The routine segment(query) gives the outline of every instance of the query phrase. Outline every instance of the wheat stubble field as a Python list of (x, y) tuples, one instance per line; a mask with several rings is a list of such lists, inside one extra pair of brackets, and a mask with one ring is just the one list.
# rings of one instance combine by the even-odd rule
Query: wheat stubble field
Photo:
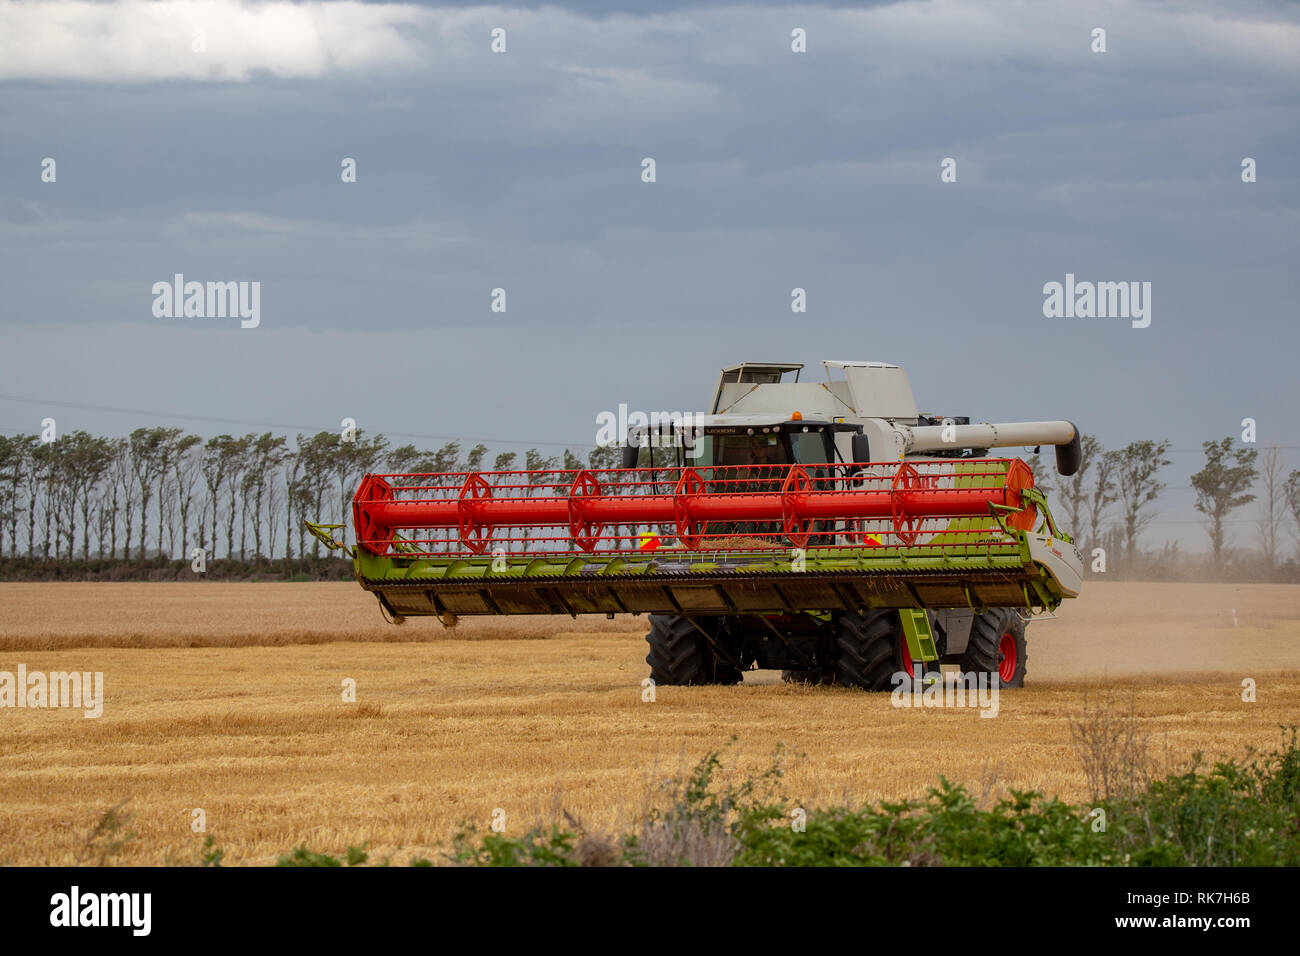
[[(999, 717), (982, 720), (975, 711), (895, 710), (887, 695), (782, 685), (774, 672), (751, 673), (742, 687), (659, 689), (655, 703), (642, 703), (644, 619), (466, 620), (450, 632), (428, 619), (396, 628), (381, 621), (374, 599), (352, 584), (210, 584), (0, 584), (0, 671), (103, 671), (106, 699), (102, 718), (85, 720), (79, 711), (0, 709), (0, 864), (192, 863), (205, 836), (191, 830), (192, 810), (201, 807), (226, 864), (267, 864), (299, 843), (328, 852), (366, 843), (374, 856), (435, 856), (463, 820), (485, 829), (495, 808), (506, 810), (507, 831), (518, 833), (565, 810), (593, 827), (629, 824), (656, 798), (658, 784), (721, 746), (729, 773), (748, 774), (767, 769), (778, 743), (786, 749), (784, 791), (806, 805), (919, 795), (942, 773), (983, 793), (1030, 787), (1082, 800), (1085, 783), (1071, 744), (1068, 721), (1098, 689), (1131, 704), (1161, 750), (1177, 765), (1198, 750), (1215, 759), (1278, 743), (1281, 725), (1300, 724), (1300, 586), (1093, 583), (1055, 619), (1030, 626), (1029, 688), (1001, 694)], [(128, 821), (108, 839), (90, 835), (108, 808), (123, 802)], [(343, 679), (356, 680), (358, 704), (341, 701)], [(1257, 681), (1258, 702), (1242, 702), (1241, 682)]]

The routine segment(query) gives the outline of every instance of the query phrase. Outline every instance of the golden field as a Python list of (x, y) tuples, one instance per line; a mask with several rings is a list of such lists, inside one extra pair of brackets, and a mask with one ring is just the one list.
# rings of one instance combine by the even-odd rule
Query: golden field
[[(485, 829), (495, 808), (506, 811), (507, 832), (517, 833), (565, 809), (591, 827), (631, 825), (664, 780), (736, 737), (723, 758), (730, 774), (766, 770), (778, 743), (786, 747), (784, 791), (805, 805), (920, 795), (941, 773), (980, 792), (1033, 787), (1077, 800), (1087, 796), (1067, 724), (1089, 694), (1105, 687), (1131, 705), (1160, 750), (1178, 765), (1199, 749), (1211, 760), (1278, 743), (1281, 725), (1300, 724), (1300, 586), (1088, 583), (1083, 597), (1029, 629), (1029, 687), (1001, 694), (999, 717), (983, 720), (975, 710), (895, 710), (887, 695), (782, 685), (774, 672), (752, 672), (741, 687), (658, 689), (655, 703), (642, 703), (640, 681), (646, 675), (643, 619), (468, 619), (452, 630), (415, 618), (399, 629), (383, 622), (373, 598), (353, 584), (0, 584), (0, 671), (103, 671), (106, 696), (102, 718), (84, 720), (80, 711), (0, 709), (0, 865), (92, 862), (107, 839), (87, 840), (106, 809), (123, 801), (130, 817), (109, 863), (193, 863), (203, 839), (190, 828), (195, 807), (230, 863), (266, 864), (299, 843), (330, 852), (366, 843), (374, 855), (435, 855), (463, 820)], [(358, 704), (341, 701), (344, 679), (356, 681)], [(1257, 681), (1257, 702), (1240, 699), (1244, 678)]]

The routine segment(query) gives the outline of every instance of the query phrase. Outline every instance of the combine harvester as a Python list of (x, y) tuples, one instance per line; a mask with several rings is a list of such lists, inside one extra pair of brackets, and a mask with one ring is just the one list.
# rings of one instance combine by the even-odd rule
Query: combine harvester
[[(787, 680), (889, 690), (900, 673), (917, 677), (949, 662), (1008, 687), (1022, 686), (1026, 669), (1025, 622), (1035, 613), (1049, 613), (1079, 590), (1083, 564), (1071, 537), (1057, 527), (1028, 465), (1018, 458), (988, 457), (992, 448), (1054, 445), (1058, 472), (1071, 476), (1081, 463), (1079, 432), (1067, 421), (995, 424), (919, 415), (904, 369), (884, 363), (826, 362), (826, 383), (800, 383), (798, 364), (746, 363), (723, 369), (709, 414), (686, 422), (663, 417), (630, 431), (621, 468), (364, 476), (353, 500), (355, 575), (396, 623), (411, 615), (438, 615), (446, 624), (466, 615), (649, 613), (648, 664), (658, 685), (735, 684), (747, 668), (781, 668)], [(330, 547), (346, 547), (331, 536), (340, 525), (308, 525)]]

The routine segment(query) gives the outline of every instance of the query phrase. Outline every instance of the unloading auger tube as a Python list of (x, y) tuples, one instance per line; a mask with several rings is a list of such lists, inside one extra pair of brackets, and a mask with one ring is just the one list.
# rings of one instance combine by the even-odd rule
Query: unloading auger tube
[[(1082, 564), (1069, 536), (1058, 530), (1028, 466), (1019, 459), (961, 458), (816, 465), (769, 465), (485, 472), (365, 476), (353, 498), (355, 575), (393, 617), (420, 615), (644, 613), (685, 617), (823, 615), (886, 608), (1051, 609), (1078, 592)], [(328, 526), (310, 526), (330, 547), (341, 547)]]
[(891, 422), (901, 439), (900, 453), (906, 454), (939, 451), (955, 446), (989, 449), (995, 448), (1052, 445), (1056, 448), (1057, 470), (1062, 476), (1071, 476), (1077, 471), (1082, 459), (1080, 434), (1072, 422), (1065, 421), (1047, 422), (987, 423), (956, 425), (908, 426)]

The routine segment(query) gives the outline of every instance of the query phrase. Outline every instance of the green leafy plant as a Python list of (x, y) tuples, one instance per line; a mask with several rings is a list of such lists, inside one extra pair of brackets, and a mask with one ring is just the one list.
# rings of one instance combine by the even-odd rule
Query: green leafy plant
[(277, 861), (277, 867), (327, 867), (358, 866), (368, 861), (368, 855), (363, 848), (349, 846), (346, 850), (343, 858), (335, 857), (325, 853), (312, 852), (303, 844), (293, 849), (290, 854), (279, 857)]

